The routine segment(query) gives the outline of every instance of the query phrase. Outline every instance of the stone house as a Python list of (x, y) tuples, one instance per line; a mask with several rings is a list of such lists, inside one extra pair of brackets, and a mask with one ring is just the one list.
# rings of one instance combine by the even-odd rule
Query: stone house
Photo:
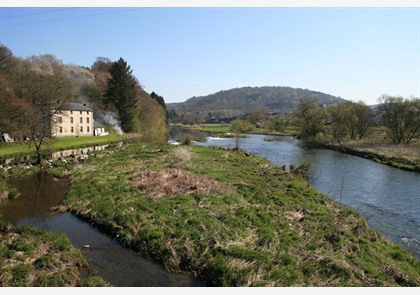
[(66, 136), (90, 136), (94, 135), (94, 127), (93, 110), (85, 105), (87, 104), (76, 103), (70, 102), (66, 102), (61, 106), (61, 111), (53, 116), (53, 120), (55, 123), (53, 124), (52, 133), (53, 136), (61, 137)]

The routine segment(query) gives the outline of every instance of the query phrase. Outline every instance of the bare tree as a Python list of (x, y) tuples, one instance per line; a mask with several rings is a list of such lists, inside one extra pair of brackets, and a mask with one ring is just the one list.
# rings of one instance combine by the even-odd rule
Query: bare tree
[(251, 123), (250, 122), (246, 120), (237, 119), (231, 122), (231, 130), (234, 135), (235, 141), (235, 149), (239, 149), (240, 147), (240, 143), (241, 139), (243, 136), (243, 134), (252, 131), (253, 127)]
[(334, 139), (341, 143), (342, 139), (349, 135), (350, 139), (355, 140), (364, 138), (373, 124), (374, 120), (374, 114), (372, 109), (361, 102), (356, 103), (349, 101), (335, 104), (327, 108), (329, 119), (333, 134)]
[(333, 105), (328, 108), (329, 119), (332, 132), (334, 140), (341, 144), (343, 139), (346, 137), (348, 130), (348, 122), (347, 120), (348, 116), (348, 112), (347, 110), (342, 103), (338, 103)]
[(395, 143), (403, 143), (407, 145), (417, 136), (419, 135), (420, 129), (420, 98), (405, 99), (401, 97), (393, 97), (384, 95), (378, 99), (381, 103), (381, 115), (382, 123), (386, 128), (386, 132), (394, 144)]
[(41, 163), (41, 148), (45, 142), (45, 139), (52, 136), (52, 131), (57, 123), (58, 114), (61, 112), (61, 101), (68, 98), (70, 83), (63, 70), (62, 63), (50, 55), (38, 57), (32, 57), (21, 62), (16, 70), (16, 77), (13, 81), (13, 87), (17, 96), (26, 102), (22, 106), (22, 110), (19, 115), (19, 119), (21, 126), (21, 131), (30, 139), (30, 143), (35, 146), (37, 155), (37, 164)]

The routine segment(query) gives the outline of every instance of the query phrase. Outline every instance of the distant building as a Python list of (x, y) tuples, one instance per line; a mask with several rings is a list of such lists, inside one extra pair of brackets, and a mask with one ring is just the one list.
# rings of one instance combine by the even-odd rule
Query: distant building
[(94, 121), (93, 126), (93, 134), (94, 136), (98, 136), (107, 135), (108, 133), (109, 132), (105, 132), (105, 127), (103, 125), (96, 121)]
[(65, 102), (61, 107), (61, 111), (53, 116), (53, 120), (54, 124), (51, 132), (53, 136), (61, 137), (68, 136), (92, 136), (94, 131), (93, 126), (94, 122), (93, 117), (93, 109), (86, 106), (86, 104), (77, 103), (69, 102)]

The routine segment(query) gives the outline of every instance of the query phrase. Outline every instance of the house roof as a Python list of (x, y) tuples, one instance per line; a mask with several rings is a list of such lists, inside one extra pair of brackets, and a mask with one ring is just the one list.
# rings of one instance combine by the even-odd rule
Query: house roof
[(93, 109), (92, 109), (88, 107), (84, 104), (71, 102), (64, 102), (61, 107), (62, 110), (77, 111), (88, 111), (93, 112)]
[(94, 121), (93, 124), (93, 128), (104, 128), (104, 126), (100, 123), (96, 121)]

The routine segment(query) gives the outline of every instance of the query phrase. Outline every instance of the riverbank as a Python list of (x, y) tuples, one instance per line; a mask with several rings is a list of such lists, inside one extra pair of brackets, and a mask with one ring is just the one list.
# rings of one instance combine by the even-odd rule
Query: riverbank
[(307, 184), (300, 172), (289, 173), (261, 158), (251, 154), (238, 151), (196, 146), (184, 147), (131, 144), (118, 153), (91, 159), (83, 165), (75, 166), (72, 172), (72, 187), (60, 210), (73, 212), (83, 218), (106, 229), (124, 244), (161, 263), (169, 270), (191, 272), (211, 286), (420, 286), (420, 262), (400, 246), (391, 242), (370, 228), (360, 216), (351, 210), (335, 205), (330, 198), (316, 191)]
[[(47, 139), (41, 150), (42, 153), (50, 153), (63, 150), (80, 148), (93, 146), (98, 145), (103, 145), (121, 142), (122, 141), (130, 141), (134, 140), (137, 136), (133, 134), (125, 134), (121, 135), (115, 134), (109, 134), (105, 136), (91, 136), (69, 137), (59, 137), (51, 139)], [(0, 157), (2, 158), (11, 157), (19, 155), (24, 155), (35, 154), (36, 150), (33, 144), (28, 143), (16, 142), (11, 142), (7, 143), (0, 143)]]
[(325, 143), (318, 143), (314, 145), (314, 147), (321, 148), (325, 148), (361, 157), (383, 164), (393, 167), (409, 171), (420, 172), (420, 144), (408, 146), (386, 143), (376, 143), (360, 141), (355, 141), (353, 142), (348, 142), (343, 144)]
[(75, 249), (67, 237), (63, 234), (40, 230), (29, 227), (21, 227), (13, 228), (8, 224), (0, 220), (0, 287), (105, 287), (110, 285), (94, 273), (88, 266), (86, 259), (80, 250)]

